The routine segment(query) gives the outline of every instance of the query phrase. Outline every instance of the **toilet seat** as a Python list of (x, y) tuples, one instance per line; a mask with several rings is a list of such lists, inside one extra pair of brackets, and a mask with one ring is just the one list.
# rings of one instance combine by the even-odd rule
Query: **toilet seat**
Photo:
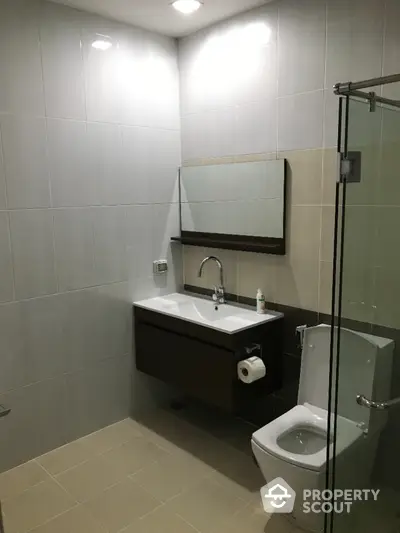
[[(317, 434), (327, 434), (327, 411), (306, 404), (296, 406), (280, 417), (274, 420), (253, 434), (253, 441), (260, 448), (270, 454), (285, 461), (310, 470), (320, 471), (324, 469), (326, 462), (326, 458), (327, 452), (326, 445), (321, 449), (315, 453), (307, 454), (300, 454), (294, 453), (282, 448), (278, 443), (278, 439), (285, 434), (299, 426), (304, 427), (313, 432), (314, 429)], [(337, 421), (338, 425), (336, 445), (336, 455), (338, 456), (341, 452), (363, 436), (363, 431), (353, 422), (339, 416)]]

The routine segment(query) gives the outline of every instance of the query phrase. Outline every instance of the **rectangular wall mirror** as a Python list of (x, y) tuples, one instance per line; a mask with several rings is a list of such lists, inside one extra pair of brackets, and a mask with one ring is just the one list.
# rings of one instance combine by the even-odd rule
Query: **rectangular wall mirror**
[(185, 244), (285, 255), (285, 160), (266, 161), (187, 167), (180, 168), (180, 181), (181, 233), (179, 240)]

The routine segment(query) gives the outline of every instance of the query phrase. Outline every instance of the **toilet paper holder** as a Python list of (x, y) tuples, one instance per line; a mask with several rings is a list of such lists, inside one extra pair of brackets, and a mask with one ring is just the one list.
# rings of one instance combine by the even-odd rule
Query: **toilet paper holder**
[(248, 347), (245, 347), (245, 351), (247, 355), (249, 355), (253, 353), (254, 351), (259, 350), (261, 353), (261, 344), (253, 343), (252, 346)]

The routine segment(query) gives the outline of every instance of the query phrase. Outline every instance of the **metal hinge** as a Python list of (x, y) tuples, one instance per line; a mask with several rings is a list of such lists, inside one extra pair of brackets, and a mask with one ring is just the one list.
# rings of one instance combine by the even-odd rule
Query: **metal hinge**
[(340, 154), (339, 171), (339, 183), (361, 183), (361, 166), (362, 156), (360, 151), (347, 152), (347, 156), (343, 153)]

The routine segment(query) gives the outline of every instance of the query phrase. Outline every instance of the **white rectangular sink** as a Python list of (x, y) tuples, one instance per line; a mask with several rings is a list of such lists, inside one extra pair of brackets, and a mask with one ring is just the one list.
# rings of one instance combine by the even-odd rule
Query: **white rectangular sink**
[(235, 305), (229, 304), (223, 304), (216, 307), (215, 303), (211, 300), (199, 298), (184, 294), (175, 293), (164, 296), (141, 301), (133, 303), (135, 306), (175, 317), (190, 322), (231, 334), (268, 322), (281, 318), (284, 314), (277, 312), (269, 311), (261, 315), (252, 310)]

